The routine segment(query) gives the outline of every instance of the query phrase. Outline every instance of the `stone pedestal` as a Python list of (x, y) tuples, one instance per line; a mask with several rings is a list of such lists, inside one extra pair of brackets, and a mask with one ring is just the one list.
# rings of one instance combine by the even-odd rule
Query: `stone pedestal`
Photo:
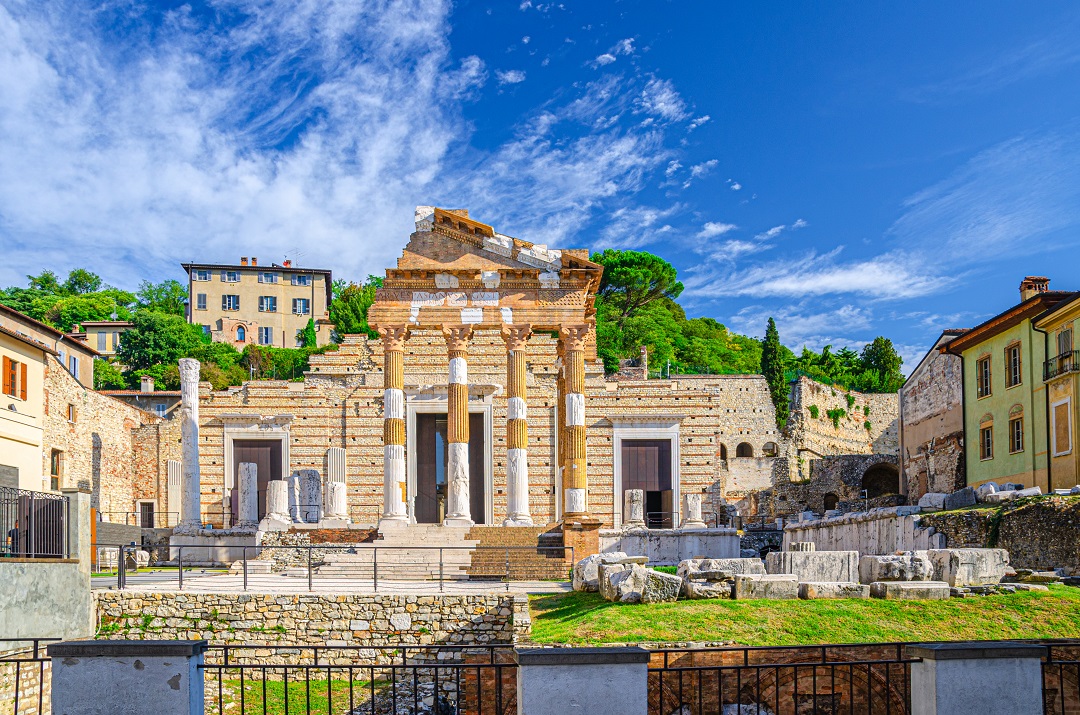
[(645, 715), (648, 711), (648, 675), (649, 651), (639, 647), (618, 647), (614, 648), (565, 648), (517, 649), (517, 715), (565, 715), (569, 713), (618, 713), (622, 715)]
[(564, 547), (573, 548), (573, 558), (575, 562), (580, 561), (584, 557), (600, 553), (600, 546), (599, 531), (602, 523), (597, 519), (590, 517), (571, 522), (563, 521), (563, 537)]
[(237, 529), (255, 529), (258, 525), (258, 483), (257, 464), (244, 462), (239, 464), (238, 472), (239, 510)]
[(905, 649), (907, 657), (922, 658), (910, 666), (912, 715), (989, 715), (999, 713), (1043, 713), (1043, 679), (1041, 659), (1047, 654), (1047, 648), (1041, 645), (1004, 642), (960, 642), (909, 646)]
[(644, 490), (632, 489), (624, 491), (624, 497), (623, 520), (622, 527), (624, 531), (638, 531), (648, 529), (645, 521), (644, 502)]
[(695, 494), (684, 494), (682, 500), (683, 504), (682, 517), (682, 523), (679, 528), (686, 529), (703, 529), (707, 527), (702, 517), (702, 495), (699, 493)]
[(298, 500), (297, 521), (304, 523), (318, 523), (320, 519), (322, 510), (322, 481), (318, 470), (298, 470), (296, 474), (298, 485)]
[(338, 482), (329, 482), (326, 486), (326, 502), (324, 506), (324, 515), (319, 526), (326, 528), (347, 528), (351, 521), (347, 511), (346, 485)]
[(285, 480), (273, 480), (267, 483), (267, 514), (259, 525), (259, 531), (286, 531), (290, 528), (292, 521), (289, 512), (289, 482)]

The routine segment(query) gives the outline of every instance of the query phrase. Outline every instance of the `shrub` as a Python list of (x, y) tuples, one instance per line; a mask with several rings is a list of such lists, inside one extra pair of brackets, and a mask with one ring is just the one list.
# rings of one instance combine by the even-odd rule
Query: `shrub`
[(868, 416), (870, 413), (870, 406), (866, 404), (863, 408), (863, 410), (864, 416)]
[(808, 407), (809, 415), (814, 419), (818, 419), (819, 415), (819, 407), (815, 404), (813, 404)]
[(866, 420), (863, 425), (865, 429), (869, 432), (871, 429), (871, 422), (868, 420)]
[(849, 411), (854, 405), (856, 400), (854, 396), (849, 393), (845, 395), (845, 397)]
[(847, 411), (842, 408), (838, 408), (836, 409), (828, 410), (826, 414), (832, 422), (835, 428), (839, 429), (839, 420), (847, 415)]

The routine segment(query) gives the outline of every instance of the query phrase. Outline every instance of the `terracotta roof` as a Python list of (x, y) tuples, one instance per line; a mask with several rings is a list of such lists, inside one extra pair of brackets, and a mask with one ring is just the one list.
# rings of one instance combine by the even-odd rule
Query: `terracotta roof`
[(943, 347), (943, 352), (959, 355), (966, 349), (994, 336), (1020, 323), (1026, 318), (1033, 318), (1061, 302), (1075, 297), (1078, 293), (1069, 291), (1047, 291), (1033, 296), (960, 335)]
[(54, 355), (58, 355), (57, 351), (50, 347), (28, 336), (10, 329), (4, 326), (0, 325), (0, 332), (14, 338), (19, 341), (43, 352)]
[(140, 390), (98, 390), (99, 393), (112, 396), (127, 395), (152, 396), (155, 397), (177, 397), (182, 395), (181, 391), (164, 391), (144, 392)]

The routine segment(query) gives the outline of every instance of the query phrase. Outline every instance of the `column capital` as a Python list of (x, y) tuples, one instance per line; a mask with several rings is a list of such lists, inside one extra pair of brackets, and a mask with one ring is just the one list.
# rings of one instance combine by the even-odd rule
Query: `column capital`
[(443, 325), (442, 330), (447, 345), (448, 351), (455, 352), (467, 352), (473, 329), (471, 325)]
[(386, 326), (378, 326), (376, 329), (383, 341), (385, 351), (403, 351), (405, 342), (408, 336), (408, 325), (388, 325)]
[(565, 350), (570, 351), (577, 351), (584, 350), (585, 346), (585, 342), (593, 326), (589, 324), (578, 324), (576, 325), (564, 325), (559, 328), (560, 342), (564, 344)]
[(513, 351), (522, 350), (526, 348), (528, 340), (532, 333), (532, 329), (530, 324), (503, 324), (501, 331), (502, 337), (506, 344), (509, 351)]

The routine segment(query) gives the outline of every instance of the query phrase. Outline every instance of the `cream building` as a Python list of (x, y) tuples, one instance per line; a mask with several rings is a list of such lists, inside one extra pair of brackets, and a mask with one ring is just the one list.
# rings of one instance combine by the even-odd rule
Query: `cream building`
[(230, 342), (239, 349), (250, 343), (274, 347), (299, 347), (299, 335), (310, 319), (314, 321), (319, 347), (330, 343), (333, 326), (329, 321), (328, 310), (332, 295), (332, 274), (329, 270), (301, 268), (286, 260), (280, 265), (259, 266), (257, 257), (242, 257), (239, 264), (182, 263), (188, 275), (189, 300), (188, 313), (189, 322), (202, 326), (216, 342)]
[(81, 384), (93, 388), (93, 360), (100, 356), (97, 351), (80, 339), (76, 339), (50, 326), (33, 319), (4, 305), (0, 305), (0, 327), (31, 339), (53, 350), (57, 358), (64, 366)]
[(101, 356), (112, 357), (116, 353), (122, 333), (133, 327), (133, 323), (126, 321), (87, 321), (80, 324), (83, 332), (70, 335), (97, 351)]
[(44, 381), (47, 361), (56, 351), (26, 335), (4, 326), (0, 326), (0, 369), (2, 373), (2, 391), (0, 395), (0, 486), (40, 491), (50, 486), (42, 475), (43, 417), (45, 396)]

